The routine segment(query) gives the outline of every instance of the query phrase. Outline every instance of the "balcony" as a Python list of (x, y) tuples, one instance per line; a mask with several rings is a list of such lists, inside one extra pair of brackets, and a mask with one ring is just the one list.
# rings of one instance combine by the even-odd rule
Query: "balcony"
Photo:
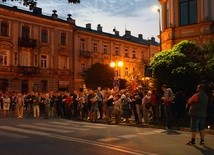
[(19, 38), (18, 41), (18, 46), (21, 47), (32, 48), (36, 48), (37, 44), (37, 40), (35, 39), (21, 38)]
[(18, 66), (18, 72), (19, 74), (23, 74), (27, 76), (29, 76), (35, 74), (39, 74), (40, 73), (40, 69), (38, 67), (30, 66)]
[(80, 56), (88, 58), (89, 57), (91, 57), (91, 52), (90, 51), (80, 50)]

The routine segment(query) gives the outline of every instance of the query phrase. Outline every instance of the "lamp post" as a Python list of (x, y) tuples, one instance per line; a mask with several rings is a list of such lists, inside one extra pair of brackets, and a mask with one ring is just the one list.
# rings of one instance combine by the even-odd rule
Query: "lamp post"
[(120, 76), (119, 72), (119, 68), (122, 68), (124, 66), (124, 62), (122, 61), (118, 61), (114, 62), (114, 61), (110, 63), (110, 67), (113, 68), (114, 68), (114, 73), (115, 71), (114, 78), (113, 84), (114, 88), (114, 89), (119, 90), (119, 85), (120, 87), (119, 80), (119, 76)]
[(160, 43), (160, 51), (162, 51), (162, 44), (161, 33), (162, 35), (161, 26), (161, 20), (160, 9), (158, 8), (157, 10), (159, 18), (159, 29)]
[(157, 6), (153, 6), (152, 10), (155, 12), (158, 12), (158, 16), (159, 28), (159, 35), (160, 39), (159, 37), (160, 41), (160, 51), (162, 51), (162, 40), (161, 36), (162, 32), (161, 27), (161, 11), (159, 7)]

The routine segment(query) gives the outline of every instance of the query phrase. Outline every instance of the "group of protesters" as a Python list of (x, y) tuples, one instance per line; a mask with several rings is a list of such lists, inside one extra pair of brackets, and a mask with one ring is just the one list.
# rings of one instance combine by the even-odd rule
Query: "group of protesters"
[(115, 91), (112, 89), (102, 89), (99, 86), (96, 90), (86, 89), (82, 91), (64, 92), (54, 92), (42, 93), (38, 92), (24, 93), (10, 92), (4, 93), (0, 93), (0, 109), (3, 110), (3, 117), (15, 116), (16, 118), (30, 117), (34, 118), (41, 117), (48, 119), (52, 117), (71, 118), (87, 120), (94, 122), (98, 119), (105, 119), (108, 124), (113, 123), (112, 118), (115, 117), (115, 124), (117, 124), (122, 120), (129, 124), (129, 119), (133, 116), (137, 124), (141, 124), (143, 117), (145, 123), (151, 120), (150, 117), (154, 120), (158, 117), (157, 114), (157, 97), (154, 91), (143, 91), (139, 89), (134, 92), (126, 90)]

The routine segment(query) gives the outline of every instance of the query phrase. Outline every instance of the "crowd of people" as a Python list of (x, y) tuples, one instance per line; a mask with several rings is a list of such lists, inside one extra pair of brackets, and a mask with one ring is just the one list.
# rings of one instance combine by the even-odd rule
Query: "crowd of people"
[(47, 119), (53, 117), (72, 118), (79, 119), (88, 120), (92, 122), (97, 121), (97, 119), (101, 119), (106, 120), (107, 124), (113, 123), (112, 118), (114, 118), (114, 123), (117, 124), (122, 120), (129, 124), (129, 118), (133, 117), (137, 124), (142, 124), (142, 118), (145, 123), (156, 120), (158, 116), (158, 106), (157, 95), (155, 90), (150, 91), (146, 90), (138, 89), (134, 92), (126, 90), (115, 91), (112, 89), (101, 89), (99, 86), (96, 90), (84, 89), (83, 91), (63, 92), (50, 92), (46, 93), (36, 92), (26, 93), (14, 92), (0, 93), (0, 108), (3, 112), (3, 117), (9, 117), (14, 116), (18, 118), (29, 117), (35, 118), (39, 117), (43, 117)]

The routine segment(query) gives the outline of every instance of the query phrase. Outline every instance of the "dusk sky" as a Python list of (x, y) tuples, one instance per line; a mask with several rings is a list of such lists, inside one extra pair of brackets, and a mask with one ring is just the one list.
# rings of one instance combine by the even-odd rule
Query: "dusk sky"
[[(58, 16), (59, 18), (66, 19), (68, 14), (72, 14), (72, 18), (76, 20), (76, 25), (83, 27), (88, 23), (91, 23), (92, 29), (96, 29), (99, 23), (103, 27), (103, 31), (109, 33), (113, 34), (114, 26), (118, 30), (121, 36), (125, 34), (125, 30), (130, 30), (132, 35), (137, 36), (142, 33), (145, 40), (146, 39), (153, 37), (157, 38), (158, 33), (159, 35), (158, 18), (158, 12), (154, 12), (152, 9), (153, 6), (159, 6), (158, 0), (81, 0), (81, 4), (71, 4), (67, 3), (67, 0), (37, 0), (37, 7), (42, 7), (42, 13), (46, 15), (51, 15), (53, 10), (57, 10)], [(20, 9), (27, 9), (18, 2), (6, 2), (8, 3), (19, 6)]]

